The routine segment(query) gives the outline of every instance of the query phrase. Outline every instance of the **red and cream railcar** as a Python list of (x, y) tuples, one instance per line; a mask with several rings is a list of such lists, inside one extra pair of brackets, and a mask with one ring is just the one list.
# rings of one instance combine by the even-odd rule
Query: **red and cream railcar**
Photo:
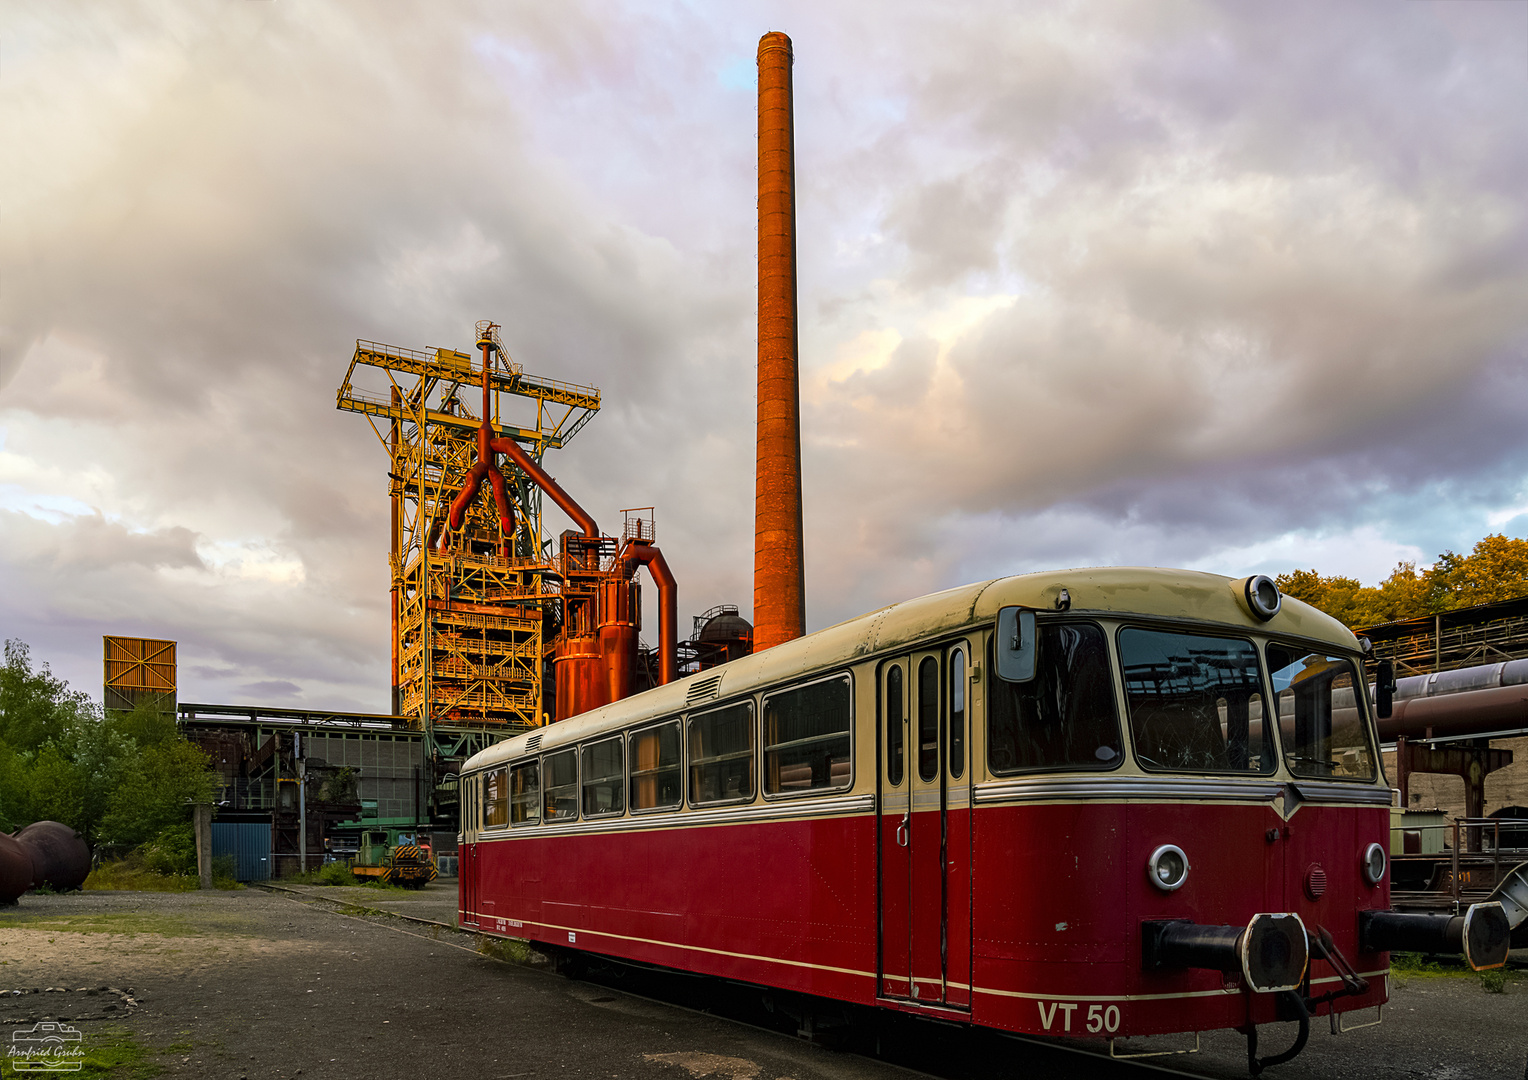
[(460, 921), (483, 932), (815, 995), (1036, 1034), (1118, 1036), (1242, 1028), (1305, 1012), (1371, 1008), (1386, 1000), (1387, 955), (1360, 938), (1360, 912), (1389, 908), (1386, 858), (1391, 793), (1381, 773), (1358, 644), (1347, 628), (1307, 605), (1281, 598), (1266, 577), (1243, 582), (1194, 572), (1112, 568), (1010, 577), (913, 599), (497, 745), (464, 766)]

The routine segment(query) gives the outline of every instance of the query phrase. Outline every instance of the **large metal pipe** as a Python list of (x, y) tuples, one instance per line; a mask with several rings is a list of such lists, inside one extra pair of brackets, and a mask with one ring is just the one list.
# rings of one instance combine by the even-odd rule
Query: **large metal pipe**
[(758, 48), (758, 297), (756, 523), (754, 583), (754, 649), (763, 650), (804, 634), (804, 599), (796, 269), (792, 73), (792, 48), (788, 35), (773, 31), (761, 37)]
[(1378, 721), (1380, 737), (1387, 742), (1398, 737), (1456, 736), (1462, 737), (1512, 729), (1528, 728), (1528, 685), (1518, 684), (1489, 687), (1427, 697), (1420, 696), (1400, 698), (1393, 702), (1391, 716)]
[(622, 551), (620, 560), (628, 578), (634, 573), (637, 565), (647, 565), (659, 592), (659, 656), (660, 660), (659, 683), (664, 684), (677, 680), (677, 583), (658, 548), (641, 541), (631, 541)]
[(493, 450), (505, 454), (543, 490), (583, 531), (584, 535), (595, 538), (599, 537), (599, 529), (594, 519), (512, 438), (492, 439), (491, 446)]
[[(490, 376), (491, 355), (498, 347), (492, 336), (492, 324), (482, 329), (478, 343), (482, 353), (483, 366), (481, 376), (482, 412), (477, 434), (477, 461), (469, 472), (462, 488), (449, 506), (447, 524), (452, 531), (463, 527), (467, 507), (485, 479), (489, 480), (500, 519), (504, 557), (511, 556), (515, 524), (514, 512), (508, 503), (506, 485), (493, 453)], [(442, 551), (447, 543), (447, 535), (441, 534)]]

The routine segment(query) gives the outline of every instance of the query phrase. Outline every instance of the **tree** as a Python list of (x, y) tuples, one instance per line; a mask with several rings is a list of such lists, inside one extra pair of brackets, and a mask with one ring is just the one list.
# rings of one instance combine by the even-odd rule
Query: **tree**
[(4, 642), (4, 665), (0, 669), (0, 740), (19, 751), (34, 751), (50, 738), (58, 735), (84, 717), (100, 718), (100, 711), (84, 692), (70, 691), (66, 682), (53, 675), (45, 662), (39, 671), (32, 671), (29, 647), (19, 640), (9, 639)]
[(175, 852), (169, 863), (182, 864), (190, 843), (189, 807), (192, 802), (211, 801), (216, 778), (205, 754), (179, 732), (174, 717), (145, 706), (129, 712), (104, 712), (96, 702), (53, 675), (46, 664), (34, 672), (26, 643), (10, 640), (4, 643), (5, 664), (0, 669), (0, 828), (10, 831), (36, 820), (53, 819), (77, 829), (86, 840)]
[(1480, 540), (1468, 556), (1445, 550), (1431, 567), (1419, 571), (1415, 563), (1401, 561), (1378, 587), (1367, 587), (1350, 577), (1324, 577), (1315, 570), (1296, 570), (1276, 577), (1282, 593), (1311, 604), (1354, 628), (1432, 615), (1450, 610), (1528, 595), (1528, 541), (1495, 533)]

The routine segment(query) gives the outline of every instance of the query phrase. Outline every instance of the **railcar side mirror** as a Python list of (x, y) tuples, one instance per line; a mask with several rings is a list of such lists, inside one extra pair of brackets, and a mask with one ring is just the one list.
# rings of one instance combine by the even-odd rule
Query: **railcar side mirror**
[(1393, 696), (1396, 689), (1394, 662), (1388, 659), (1376, 661), (1376, 713), (1379, 718), (1389, 718), (1393, 712)]
[(1019, 683), (1033, 680), (1036, 672), (1037, 652), (1036, 616), (1034, 611), (1007, 606), (999, 611), (997, 626), (996, 654), (998, 675), (1005, 681)]

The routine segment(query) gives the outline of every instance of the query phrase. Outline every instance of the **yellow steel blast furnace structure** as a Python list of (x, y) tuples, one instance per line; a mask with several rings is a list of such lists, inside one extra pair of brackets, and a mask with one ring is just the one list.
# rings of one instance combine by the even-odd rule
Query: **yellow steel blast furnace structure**
[[(391, 556), (393, 711), (426, 733), (438, 758), (464, 758), (489, 743), (544, 722), (549, 706), (542, 691), (549, 618), (560, 619), (562, 574), (543, 522), (540, 462), (547, 451), (565, 446), (601, 406), (597, 388), (526, 374), (499, 344), (497, 325), (477, 325), (484, 358), (444, 348), (424, 352), (360, 340), (337, 396), (338, 409), (366, 416), (388, 455), (391, 504)], [(485, 471), (479, 445), (485, 438), (520, 451)], [(494, 498), (470, 498), (486, 478)]]

